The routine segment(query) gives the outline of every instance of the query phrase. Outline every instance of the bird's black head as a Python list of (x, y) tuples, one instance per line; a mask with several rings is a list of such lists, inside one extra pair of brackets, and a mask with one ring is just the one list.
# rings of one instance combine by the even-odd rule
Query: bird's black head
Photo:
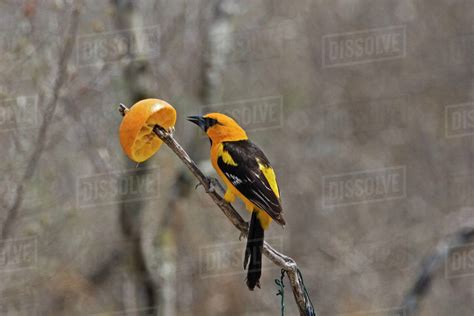
[(188, 120), (194, 123), (203, 129), (211, 141), (211, 143), (219, 143), (225, 141), (235, 141), (248, 139), (248, 138), (245, 132), (238, 124), (235, 120), (228, 116), (224, 114), (215, 112), (216, 113), (209, 113), (202, 116), (189, 116)]
[(218, 124), (218, 120), (210, 117), (198, 116), (189, 116), (188, 115), (187, 120), (197, 125), (206, 132), (210, 127), (215, 125)]

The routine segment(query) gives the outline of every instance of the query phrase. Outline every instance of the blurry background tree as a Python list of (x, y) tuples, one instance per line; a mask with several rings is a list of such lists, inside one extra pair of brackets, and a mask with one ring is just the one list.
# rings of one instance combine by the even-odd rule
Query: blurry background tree
[[(320, 315), (386, 313), (399, 311), (405, 294), (417, 275), (419, 263), (445, 236), (473, 223), (473, 106), (474, 7), (470, 1), (388, 0), (323, 1), (297, 0), (291, 2), (268, 0), (148, 0), (128, 1), (0, 0), (1, 59), (0, 64), (0, 145), (2, 149), (0, 193), (2, 240), (0, 244), (0, 313), (30, 315), (145, 314), (178, 315), (278, 315), (280, 308), (273, 281), (281, 272), (265, 260), (261, 290), (250, 292), (245, 287), (242, 259), (244, 244), (223, 216), (216, 216), (215, 206), (171, 152), (166, 147), (148, 162), (137, 167), (126, 158), (118, 143), (118, 103), (132, 104), (145, 96), (168, 100), (179, 111), (175, 136), (206, 173), (213, 175), (208, 162), (208, 140), (183, 118), (209, 110), (226, 111), (237, 117), (275, 165), (289, 224), (284, 231), (274, 226), (267, 235), (271, 244), (296, 259)], [(471, 249), (462, 249), (448, 263), (419, 309), (422, 315), (472, 315), (474, 297)], [(287, 315), (295, 315), (297, 310), (292, 300), (287, 299)], [(357, 195), (350, 188), (356, 179), (362, 184)]]

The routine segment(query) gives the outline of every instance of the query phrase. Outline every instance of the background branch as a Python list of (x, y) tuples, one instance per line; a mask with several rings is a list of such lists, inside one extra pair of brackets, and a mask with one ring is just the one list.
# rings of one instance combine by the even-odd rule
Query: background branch
[(446, 262), (455, 249), (472, 242), (474, 239), (474, 228), (464, 228), (445, 240), (442, 240), (438, 245), (434, 253), (424, 259), (421, 264), (420, 270), (412, 286), (405, 296), (402, 305), (406, 311), (406, 315), (417, 315), (421, 301), (428, 293), (435, 275), (444, 262)]
[[(248, 225), (231, 204), (226, 202), (216, 191), (211, 189), (211, 184), (209, 178), (204, 175), (180, 144), (174, 139), (173, 135), (161, 127), (156, 125), (153, 130), (158, 137), (178, 156), (198, 180), (207, 193), (231, 222), (243, 235), (247, 235), (248, 231)], [(300, 314), (301, 315), (315, 315), (314, 308), (309, 298), (306, 294), (304, 284), (296, 263), (292, 258), (279, 252), (266, 242), (264, 241), (263, 252), (267, 258), (287, 273)], [(120, 111), (123, 115), (127, 109), (123, 104), (121, 104)]]
[[(67, 64), (70, 58), (75, 43), (79, 20), (80, 9), (80, 5), (77, 1), (72, 10), (70, 21), (65, 37), (65, 42), (59, 57), (55, 77), (53, 81), (52, 95), (49, 100), (46, 106), (42, 123), (38, 131), (37, 138), (33, 152), (27, 164), (25, 171), (18, 184), (15, 191), (14, 200), (11, 206), (6, 212), (6, 218), (2, 224), (1, 239), (7, 239), (10, 229), (22, 204), (25, 184), (33, 177), (46, 143), (46, 136), (58, 104), (59, 94), (61, 89), (65, 83), (67, 75)], [(44, 93), (39, 96), (40, 104), (45, 98)]]

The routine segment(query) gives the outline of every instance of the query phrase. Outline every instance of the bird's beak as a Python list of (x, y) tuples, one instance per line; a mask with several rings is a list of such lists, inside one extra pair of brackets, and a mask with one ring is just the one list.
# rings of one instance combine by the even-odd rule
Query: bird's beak
[(205, 130), (206, 123), (205, 119), (201, 116), (189, 116), (188, 115), (187, 120), (197, 125), (202, 129)]

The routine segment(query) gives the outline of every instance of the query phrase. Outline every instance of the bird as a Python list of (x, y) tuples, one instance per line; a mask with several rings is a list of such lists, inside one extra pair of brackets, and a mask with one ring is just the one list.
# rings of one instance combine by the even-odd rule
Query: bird
[(262, 253), (264, 238), (264, 232), (269, 226), (272, 220), (284, 227), (286, 223), (283, 217), (280, 192), (275, 173), (263, 151), (249, 139), (245, 131), (233, 118), (221, 113), (210, 113), (200, 116), (188, 116), (187, 120), (199, 126), (207, 135), (211, 143), (210, 156), (212, 165), (226, 186), (224, 198), (228, 203), (234, 202), (236, 197), (243, 201), (247, 210), (251, 213), (250, 222), (244, 258), (244, 267), (247, 271), (246, 283), (249, 289), (253, 291), (255, 287), (260, 288), (260, 281), (262, 265)]

